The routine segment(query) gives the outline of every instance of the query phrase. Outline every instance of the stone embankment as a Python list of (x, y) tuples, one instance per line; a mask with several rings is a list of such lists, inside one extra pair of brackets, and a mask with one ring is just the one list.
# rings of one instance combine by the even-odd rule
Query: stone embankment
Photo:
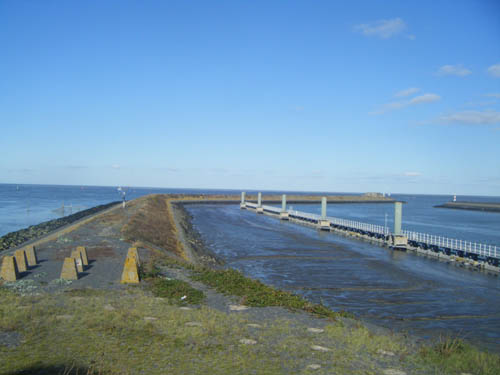
[(71, 224), (87, 216), (92, 215), (109, 208), (119, 203), (120, 202), (112, 202), (107, 204), (101, 205), (85, 210), (80, 211), (74, 214), (60, 218), (40, 223), (40, 224), (31, 226), (27, 228), (12, 232), (0, 237), (0, 251), (1, 251), (16, 247), (30, 240), (38, 238), (69, 224)]
[(466, 210), (481, 211), (496, 212), (500, 212), (500, 203), (492, 202), (448, 202), (441, 205), (437, 205), (433, 207), (440, 208), (459, 209)]

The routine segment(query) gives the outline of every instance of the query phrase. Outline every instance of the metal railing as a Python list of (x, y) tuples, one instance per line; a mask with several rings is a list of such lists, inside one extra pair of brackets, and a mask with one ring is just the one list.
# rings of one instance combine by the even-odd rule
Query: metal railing
[[(413, 241), (431, 246), (449, 249), (452, 251), (459, 251), (477, 255), (483, 257), (488, 257), (500, 259), (500, 247), (498, 246), (479, 243), (434, 235), (406, 230), (402, 230), (402, 234), (406, 236), (409, 241)], [(388, 227), (374, 224), (366, 223), (345, 219), (333, 217), (327, 217), (331, 224), (347, 228), (349, 230), (358, 230), (370, 233), (378, 234), (387, 236), (391, 233)], [(293, 210), (286, 210), (293, 217), (302, 218), (306, 220), (317, 221), (321, 219), (320, 215)], [(266, 211), (278, 214), (281, 212), (281, 208), (265, 205), (261, 206)], [(246, 206), (252, 208), (257, 208), (257, 204), (248, 202), (244, 202)]]
[(500, 258), (500, 248), (494, 245), (490, 245), (468, 241), (450, 238), (428, 234), (415, 232), (407, 230), (403, 230), (402, 232), (409, 240), (442, 248), (446, 248), (457, 251), (461, 251), (474, 254), (485, 257)]

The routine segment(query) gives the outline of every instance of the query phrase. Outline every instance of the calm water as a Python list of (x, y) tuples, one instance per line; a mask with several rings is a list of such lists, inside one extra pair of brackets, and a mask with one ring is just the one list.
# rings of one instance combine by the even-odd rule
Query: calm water
[[(198, 205), (188, 207), (195, 225), (211, 249), (226, 260), (229, 265), (265, 282), (303, 295), (314, 302), (321, 302), (336, 310), (345, 309), (370, 322), (400, 331), (408, 331), (421, 337), (429, 338), (444, 334), (460, 335), (495, 351), (500, 351), (500, 281), (499, 277), (465, 269), (409, 253), (398, 252), (333, 235), (245, 210), (240, 210), (238, 206)], [(456, 235), (460, 238), (479, 239), (499, 244), (500, 215), (475, 212), (433, 209), (434, 197), (418, 196), (405, 206), (404, 216), (409, 217), (405, 223), (412, 223), (412, 229), (436, 232), (431, 223), (436, 222), (442, 230), (439, 234)], [(331, 205), (328, 215), (344, 217), (383, 224), (386, 209), (391, 215), (392, 205), (347, 205)], [(296, 205), (297, 209), (318, 212), (319, 207), (311, 205)], [(478, 237), (473, 228), (479, 229), (483, 236)], [(440, 221), (444, 216), (449, 218), (448, 224)], [(471, 217), (476, 221), (467, 225)], [(419, 207), (419, 199), (424, 205)]]
[[(374, 323), (399, 330), (406, 330), (424, 337), (445, 333), (459, 334), (496, 351), (500, 351), (500, 278), (463, 269), (434, 260), (374, 246), (293, 224), (244, 210), (235, 205), (198, 205), (187, 207), (194, 217), (194, 224), (213, 251), (227, 260), (230, 265), (267, 283), (299, 293), (316, 302), (322, 302), (336, 310), (346, 309)], [(117, 187), (96, 187), (17, 185), (0, 184), (0, 235), (61, 216), (60, 208), (64, 204), (65, 214), (122, 199)], [(432, 206), (451, 200), (446, 196), (394, 196), (407, 202), (403, 209), (403, 228), (467, 240), (500, 245), (500, 214), (457, 210), (436, 209)], [(386, 212), (388, 227), (392, 226), (393, 204), (343, 204), (329, 206), (327, 215), (384, 225)], [(206, 191), (182, 189), (126, 188), (127, 200), (153, 193), (240, 193), (232, 190)], [(318, 205), (295, 205), (294, 208), (319, 214), (320, 209)], [(500, 202), (500, 198), (458, 197), (463, 200)]]
[[(102, 204), (122, 200), (122, 193), (115, 187), (105, 187), (46, 185), (26, 185), (0, 184), (0, 236), (41, 222), (57, 218)], [(130, 200), (144, 195), (156, 193), (195, 193), (200, 194), (201, 190), (191, 189), (173, 189), (135, 188), (122, 188), (126, 193), (126, 199)], [(232, 192), (222, 190), (204, 191), (202, 192), (215, 194)], [(64, 215), (61, 209), (64, 204)]]

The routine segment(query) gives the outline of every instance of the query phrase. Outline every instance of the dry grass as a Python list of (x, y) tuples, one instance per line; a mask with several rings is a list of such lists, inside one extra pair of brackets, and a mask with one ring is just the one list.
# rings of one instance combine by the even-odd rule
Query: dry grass
[[(378, 347), (399, 351), (401, 345), (392, 344), (393, 339), (379, 339), (375, 336), (370, 336), (367, 344), (367, 334), (359, 328), (349, 329), (332, 322), (323, 334), (308, 334), (305, 326), (294, 321), (284, 320), (265, 322), (255, 322), (238, 313), (228, 314), (205, 307), (186, 311), (169, 304), (167, 299), (160, 299), (150, 296), (139, 288), (131, 288), (123, 292), (101, 291), (94, 293), (90, 290), (39, 297), (20, 297), (4, 290), (0, 290), (3, 303), (0, 307), (0, 331), (16, 331), (22, 335), (22, 341), (17, 348), (0, 347), (0, 374), (52, 373), (57, 374), (209, 374), (289, 374), (308, 373), (306, 365), (319, 362), (323, 367), (315, 374), (375, 374), (399, 361), (381, 358), (374, 350)], [(323, 353), (311, 350), (312, 344), (327, 347), (331, 350)], [(245, 345), (239, 342), (243, 337), (258, 341), (256, 345)], [(261, 323), (261, 329), (250, 328), (247, 323)]]
[(152, 244), (182, 257), (185, 257), (183, 249), (177, 238), (176, 228), (171, 208), (168, 199), (165, 195), (153, 195), (146, 197), (137, 199), (134, 203), (138, 208), (126, 225), (122, 228), (122, 232), (127, 241), (134, 242), (141, 241)]

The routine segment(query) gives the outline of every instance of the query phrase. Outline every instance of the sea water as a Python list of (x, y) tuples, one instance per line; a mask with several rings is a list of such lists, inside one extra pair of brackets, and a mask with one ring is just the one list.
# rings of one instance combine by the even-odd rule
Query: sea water
[[(393, 250), (277, 219), (248, 210), (240, 210), (237, 205), (214, 205), (186, 205), (193, 218), (193, 223), (210, 249), (226, 261), (228, 266), (241, 270), (245, 274), (282, 289), (297, 293), (316, 303), (322, 303), (335, 310), (348, 310), (363, 320), (397, 331), (407, 331), (423, 339), (430, 339), (448, 335), (466, 338), (484, 347), (500, 352), (500, 279), (498, 275), (462, 268), (452, 264), (410, 253)], [(403, 210), (403, 216), (410, 216), (407, 220), (429, 232), (434, 228), (428, 224), (436, 221), (435, 215), (449, 215), (466, 230), (458, 230), (456, 225), (440, 223), (441, 234), (499, 243), (497, 227), (500, 221), (500, 214), (449, 210), (431, 208), (436, 199), (423, 196), (419, 199), (426, 202), (424, 208), (418, 208), (418, 201), (410, 203), (417, 214), (412, 217), (412, 209)], [(329, 214), (375, 223), (377, 218), (392, 206), (343, 204), (329, 206)], [(466, 218), (477, 218), (477, 222), (469, 223), (475, 228), (481, 229), (481, 236), (468, 228)], [(297, 204), (297, 209), (316, 211), (318, 207), (311, 205), (302, 207)]]
[[(420, 337), (429, 338), (439, 335), (458, 335), (500, 352), (500, 280), (498, 276), (470, 270), (410, 253), (399, 252), (338, 236), (240, 209), (238, 205), (214, 205), (188, 205), (188, 210), (193, 216), (193, 222), (212, 251), (226, 260), (229, 265), (265, 282), (300, 294), (315, 302), (321, 302), (336, 310), (348, 310), (365, 320), (399, 331), (408, 331)], [(0, 184), (0, 235), (101, 204), (121, 200), (125, 191), (127, 200), (154, 193), (239, 194), (236, 190), (214, 190), (99, 187)], [(445, 209), (433, 207), (451, 200), (451, 196), (411, 195), (392, 195), (396, 199), (405, 201), (403, 208), (403, 229), (500, 246), (500, 213)], [(328, 216), (343, 218), (392, 227), (394, 204), (328, 204)], [(292, 205), (294, 209), (319, 214), (321, 205), (317, 204)], [(500, 202), (500, 197), (458, 197), (459, 200)]]

